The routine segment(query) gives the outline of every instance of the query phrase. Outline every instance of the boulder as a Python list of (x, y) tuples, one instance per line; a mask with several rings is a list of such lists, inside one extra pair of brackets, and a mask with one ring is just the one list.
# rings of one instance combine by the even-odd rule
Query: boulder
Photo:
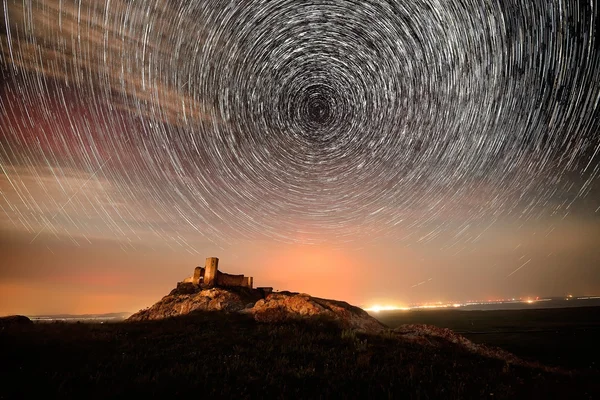
[(262, 322), (277, 322), (292, 319), (320, 316), (329, 317), (336, 321), (343, 327), (369, 333), (378, 333), (386, 329), (386, 327), (362, 309), (351, 305), (345, 302), (318, 298), (305, 294), (292, 293), (286, 292), (269, 294), (265, 299), (257, 301), (252, 309), (247, 310), (253, 314), (255, 320)]

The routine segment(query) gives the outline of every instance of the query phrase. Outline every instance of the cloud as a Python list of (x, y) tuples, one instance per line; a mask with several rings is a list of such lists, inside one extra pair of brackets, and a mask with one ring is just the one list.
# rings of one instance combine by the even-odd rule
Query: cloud
[[(196, 245), (206, 243), (207, 239), (197, 231), (191, 232), (181, 225), (177, 229), (171, 220), (162, 218), (150, 203), (144, 204), (139, 197), (130, 198), (127, 194), (136, 191), (135, 187), (125, 187), (112, 180), (107, 179), (102, 172), (92, 173), (79, 170), (55, 169), (48, 167), (19, 167), (3, 166), (0, 181), (0, 226), (4, 230), (29, 234), (33, 244), (43, 232), (45, 236), (50, 234), (60, 239), (68, 238), (76, 245), (98, 239), (108, 239), (120, 242), (123, 249), (134, 248), (142, 244), (152, 245), (161, 244), (175, 247), (197, 255)], [(143, 189), (139, 189), (143, 196)]]
[[(25, 89), (43, 93), (47, 90), (46, 79), (63, 82), (66, 88), (91, 93), (96, 102), (143, 117), (176, 125), (187, 125), (209, 120), (214, 123), (219, 118), (190, 85), (188, 74), (190, 47), (199, 48), (204, 45), (208, 33), (201, 20), (174, 9), (174, 1), (134, 2), (115, 0), (107, 3), (87, 0), (76, 2), (49, 0), (28, 2), (10, 1), (4, 3), (6, 27), (1, 36), (1, 61), (17, 75), (24, 72), (42, 76), (44, 81), (29, 77), (30, 86), (25, 84)], [(194, 32), (191, 41), (189, 34), (184, 41), (180, 31)], [(142, 37), (138, 32), (146, 32)]]

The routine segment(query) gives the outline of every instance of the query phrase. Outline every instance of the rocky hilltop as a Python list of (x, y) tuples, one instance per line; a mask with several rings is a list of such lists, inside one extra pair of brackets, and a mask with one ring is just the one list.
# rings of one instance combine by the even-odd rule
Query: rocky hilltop
[(292, 319), (312, 317), (322, 317), (332, 319), (345, 329), (351, 329), (371, 333), (378, 333), (387, 327), (363, 310), (344, 302), (313, 297), (307, 294), (284, 292), (273, 293), (271, 287), (253, 288), (253, 277), (225, 273), (219, 270), (219, 259), (215, 257), (207, 257), (204, 267), (196, 267), (193, 274), (177, 284), (176, 288), (154, 305), (131, 316), (128, 321), (138, 321), (157, 320), (204, 311), (238, 312), (252, 315), (257, 322), (277, 322)]
[(181, 283), (167, 295), (152, 306), (132, 315), (127, 321), (145, 321), (166, 319), (172, 317), (190, 315), (196, 312), (218, 311), (230, 314), (234, 313), (250, 315), (258, 322), (273, 323), (312, 318), (326, 318), (334, 321), (342, 328), (370, 334), (382, 334), (386, 337), (394, 337), (400, 340), (415, 342), (426, 347), (446, 346), (450, 343), (472, 353), (517, 365), (547, 370), (553, 370), (536, 363), (526, 362), (501, 349), (476, 344), (450, 330), (427, 325), (407, 324), (392, 330), (360, 308), (341, 301), (313, 297), (305, 293), (282, 292), (268, 293), (262, 290), (245, 287), (205, 287), (187, 283)]
[(200, 311), (215, 311), (247, 313), (253, 315), (254, 319), (261, 322), (276, 322), (290, 319), (321, 316), (335, 320), (344, 328), (353, 329), (364, 332), (375, 333), (382, 331), (386, 327), (363, 310), (345, 302), (313, 297), (307, 294), (287, 292), (267, 293), (258, 289), (254, 289), (243, 287), (220, 287), (204, 288), (189, 284), (181, 284), (176, 288), (154, 305), (131, 316), (127, 321), (136, 321), (157, 320), (184, 315)]
[(150, 307), (133, 314), (127, 321), (134, 321), (157, 320), (189, 314), (196, 311), (213, 311), (236, 312), (240, 311), (248, 307), (252, 307), (254, 303), (263, 297), (261, 293), (255, 289), (237, 287), (231, 288), (221, 288), (217, 287), (207, 288), (202, 288), (189, 284), (180, 284), (177, 288), (172, 290), (169, 294)]
[(287, 292), (273, 293), (269, 295), (264, 299), (257, 301), (252, 308), (248, 309), (247, 312), (252, 313), (256, 321), (265, 322), (275, 322), (293, 318), (322, 316), (331, 318), (339, 323), (342, 327), (370, 333), (378, 333), (385, 329), (385, 326), (359, 307), (352, 306), (346, 302), (313, 297), (307, 294), (303, 294)]

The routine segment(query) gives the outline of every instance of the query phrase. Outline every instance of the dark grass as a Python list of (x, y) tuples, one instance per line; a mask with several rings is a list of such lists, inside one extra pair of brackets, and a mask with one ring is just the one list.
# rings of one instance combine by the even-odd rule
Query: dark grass
[(393, 327), (408, 323), (428, 324), (451, 329), (475, 342), (500, 347), (528, 360), (540, 361), (548, 365), (558, 366), (571, 369), (600, 370), (600, 307), (582, 307), (576, 308), (473, 311), (451, 310), (428, 310), (383, 312), (373, 315), (388, 326)]
[(100, 324), (42, 324), (6, 328), (0, 332), (1, 398), (33, 398), (40, 393), (46, 398), (171, 398), (177, 397), (228, 398), (396, 398), (423, 399), (454, 398), (597, 398), (600, 392), (597, 376), (586, 374), (555, 374), (509, 365), (502, 361), (479, 357), (450, 344), (434, 348), (392, 338), (388, 335), (376, 336), (363, 335), (342, 329), (329, 320), (323, 319), (274, 324), (261, 324), (242, 314), (205, 313), (157, 322)]

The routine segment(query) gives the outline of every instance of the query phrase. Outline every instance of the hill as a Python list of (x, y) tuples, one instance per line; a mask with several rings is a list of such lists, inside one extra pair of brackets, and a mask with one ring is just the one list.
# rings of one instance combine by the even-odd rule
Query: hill
[(333, 318), (326, 315), (264, 323), (247, 313), (193, 312), (187, 315), (162, 320), (107, 324), (70, 324), (62, 323), (16, 326), (0, 331), (0, 349), (4, 383), (0, 387), (0, 398), (31, 398), (42, 389), (45, 396), (65, 398), (113, 398), (117, 397), (168, 398), (190, 396), (229, 398), (429, 398), (508, 398), (597, 398), (600, 392), (597, 376), (547, 369), (540, 366), (522, 364), (514, 358), (503, 359), (496, 354), (480, 352), (448, 330), (408, 326), (397, 332), (385, 330), (377, 334), (362, 333), (343, 327)]
[(429, 325), (405, 324), (390, 329), (359, 308), (344, 302), (312, 297), (306, 294), (287, 292), (270, 293), (246, 287), (226, 288), (181, 284), (153, 306), (134, 314), (125, 322), (109, 324), (11, 324), (0, 331), (0, 351), (4, 382), (0, 387), (0, 398), (31, 398), (42, 388), (46, 396), (65, 398), (108, 398), (120, 397), (165, 398), (194, 396), (228, 398), (444, 398), (458, 399), (473, 398), (592, 398), (600, 396), (600, 386), (597, 373), (568, 371), (522, 360), (503, 350), (474, 343), (450, 330)]

